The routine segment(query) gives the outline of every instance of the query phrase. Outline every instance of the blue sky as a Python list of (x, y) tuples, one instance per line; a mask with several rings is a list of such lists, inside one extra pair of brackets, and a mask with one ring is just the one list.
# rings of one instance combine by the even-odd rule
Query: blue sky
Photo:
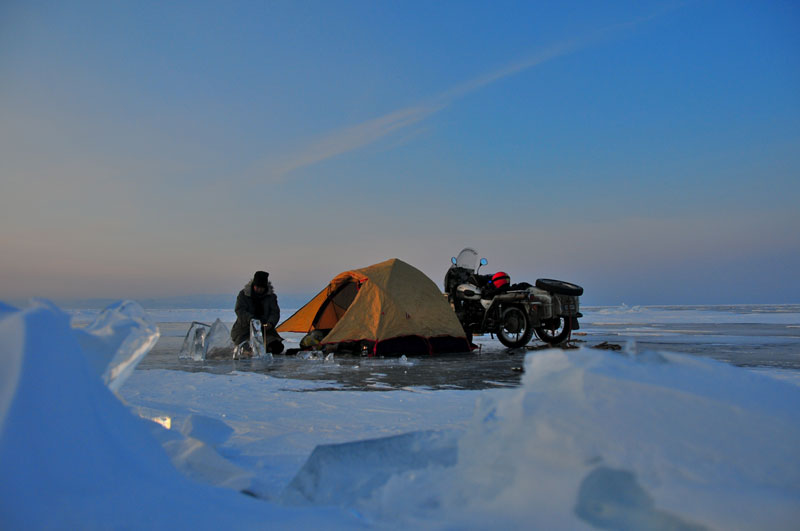
[(340, 271), (398, 257), (416, 266), (440, 283), (452, 255), (470, 245), (489, 259), (488, 271), (506, 270), (514, 281), (559, 277), (585, 286), (584, 304), (800, 303), (800, 9), (795, 2), (241, 2), (10, 2), (0, 7), (0, 298), (138, 298), (236, 292), (256, 268), (268, 270), (280, 296), (313, 294)]

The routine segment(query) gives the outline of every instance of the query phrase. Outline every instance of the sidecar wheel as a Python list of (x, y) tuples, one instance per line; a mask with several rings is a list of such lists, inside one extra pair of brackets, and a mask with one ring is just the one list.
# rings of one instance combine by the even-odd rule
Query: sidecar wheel
[(572, 330), (572, 324), (571, 319), (567, 319), (560, 317), (548, 321), (541, 326), (535, 328), (536, 335), (542, 341), (551, 345), (556, 345), (564, 342), (569, 338)]
[(501, 343), (509, 348), (516, 348), (524, 346), (530, 341), (533, 335), (533, 331), (528, 314), (521, 308), (517, 306), (513, 306), (506, 309), (503, 313), (500, 324), (497, 331), (497, 336)]
[(536, 287), (553, 293), (570, 296), (581, 296), (584, 291), (582, 287), (575, 284), (563, 281), (551, 279), (537, 279), (535, 283)]

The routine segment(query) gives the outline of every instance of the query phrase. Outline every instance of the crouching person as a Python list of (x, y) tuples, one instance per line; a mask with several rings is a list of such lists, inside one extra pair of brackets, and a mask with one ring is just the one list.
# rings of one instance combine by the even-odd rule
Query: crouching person
[(250, 323), (252, 319), (258, 319), (262, 324), (262, 330), (266, 351), (275, 354), (280, 354), (284, 349), (282, 341), (275, 328), (280, 318), (280, 311), (276, 295), (269, 279), (269, 274), (264, 271), (257, 271), (252, 279), (238, 294), (235, 306), (236, 320), (231, 331), (231, 337), (235, 345), (239, 345), (243, 342), (248, 341), (250, 336)]

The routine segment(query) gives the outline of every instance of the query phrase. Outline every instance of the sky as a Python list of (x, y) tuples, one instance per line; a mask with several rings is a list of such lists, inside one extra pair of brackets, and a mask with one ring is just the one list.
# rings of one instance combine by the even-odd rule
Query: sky
[(800, 7), (792, 1), (469, 2), (309, 1), (239, 2), (5, 2), (0, 3), (0, 299), (151, 298), (236, 293), (258, 268), (267, 270), (280, 298), (313, 296), (337, 273), (396, 257), (414, 265), (440, 284), (453, 255), (470, 246), (489, 260), (485, 272), (506, 271), (514, 282), (556, 277), (585, 287), (584, 305), (800, 303)]

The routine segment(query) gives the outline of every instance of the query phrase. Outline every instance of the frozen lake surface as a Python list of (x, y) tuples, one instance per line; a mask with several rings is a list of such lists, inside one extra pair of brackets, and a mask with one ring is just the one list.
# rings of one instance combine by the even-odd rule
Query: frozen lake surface
[[(151, 310), (151, 317), (157, 322), (162, 335), (155, 347), (138, 366), (138, 370), (163, 369), (223, 374), (240, 371), (261, 373), (280, 378), (328, 381), (332, 384), (328, 389), (376, 391), (412, 387), (435, 389), (481, 389), (519, 385), (525, 353), (545, 346), (535, 339), (526, 349), (508, 349), (488, 335), (474, 338), (480, 350), (468, 354), (439, 357), (388, 358), (382, 359), (340, 356), (332, 363), (317, 359), (304, 359), (291, 355), (278, 355), (271, 361), (254, 360), (193, 362), (178, 359), (178, 352), (192, 320), (211, 322), (218, 317), (230, 325), (234, 317), (232, 310)], [(610, 307), (590, 307), (582, 309), (581, 330), (574, 334), (571, 345), (592, 347), (607, 342), (633, 351), (662, 350), (712, 358), (739, 366), (800, 370), (800, 305), (733, 305), (728, 306)], [(285, 334), (287, 348), (298, 347), (301, 334)], [(80, 313), (79, 318), (89, 319), (92, 312)]]
[[(177, 352), (191, 321), (231, 320), (231, 310), (164, 310), (146, 312), (135, 303), (123, 302), (107, 312), (69, 312), (41, 302), (21, 310), (0, 303), (0, 355), (7, 370), (0, 373), (0, 520), (9, 528), (255, 529), (340, 528), (738, 529), (796, 529), (800, 507), (800, 375), (797, 342), (799, 306), (748, 307), (588, 308), (572, 349), (506, 349), (490, 338), (477, 338), (478, 353), (438, 358), (336, 358), (331, 361), (279, 355), (273, 361), (180, 362)], [(619, 352), (590, 348), (606, 341), (620, 346)], [(300, 337), (291, 335), (286, 344), (292, 348)], [(144, 359), (134, 371), (137, 351)]]

